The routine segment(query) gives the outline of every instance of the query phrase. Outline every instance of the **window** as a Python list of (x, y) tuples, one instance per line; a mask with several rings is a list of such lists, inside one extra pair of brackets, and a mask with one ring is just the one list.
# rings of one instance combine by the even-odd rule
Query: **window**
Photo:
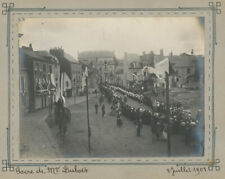
[(36, 63), (35, 68), (35, 70), (39, 71), (39, 65), (40, 64)]
[(25, 89), (25, 85), (24, 78), (25, 77), (21, 76), (20, 87), (21, 93), (24, 93)]
[(70, 82), (66, 81), (66, 87), (69, 87), (69, 83)]

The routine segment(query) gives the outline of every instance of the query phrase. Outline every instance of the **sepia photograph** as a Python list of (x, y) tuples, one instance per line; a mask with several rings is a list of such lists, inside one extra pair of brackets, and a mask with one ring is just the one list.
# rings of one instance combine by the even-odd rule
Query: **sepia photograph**
[(104, 157), (187, 157), (204, 156), (205, 144), (204, 89), (205, 79), (204, 75), (205, 55), (205, 17), (182, 17), (99, 17), (93, 18), (89, 17), (59, 18), (26, 18), (18, 24), (19, 56), (19, 109), (20, 113), (19, 132), (19, 150), (20, 158), (57, 158)]

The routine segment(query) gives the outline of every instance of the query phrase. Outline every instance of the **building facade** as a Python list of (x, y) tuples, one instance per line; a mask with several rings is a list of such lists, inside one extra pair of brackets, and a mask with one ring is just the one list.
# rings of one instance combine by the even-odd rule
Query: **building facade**
[(80, 64), (77, 62), (72, 62), (71, 65), (71, 76), (72, 88), (74, 92), (73, 91), (73, 95), (77, 96), (78, 95), (80, 94), (82, 86), (81, 84), (82, 82), (82, 68), (81, 64)]
[(194, 80), (195, 82), (194, 77), (196, 75), (198, 68), (198, 60), (196, 56), (184, 53), (178, 56), (174, 55), (170, 55), (169, 59), (173, 69), (175, 71), (175, 75), (174, 79), (177, 87), (182, 87), (189, 86)]
[(89, 87), (92, 88), (96, 88), (99, 82), (107, 82), (111, 83), (115, 81), (116, 75), (115, 77), (115, 72), (118, 65), (117, 60), (115, 56), (114, 52), (110, 51), (84, 51), (86, 52), (82, 52), (78, 53), (78, 58), (79, 62), (83, 65), (83, 69), (86, 65), (88, 67), (90, 75), (89, 80)]
[(46, 51), (33, 51), (32, 44), (28, 47), (23, 47), (19, 49), (20, 57), (20, 97), (21, 107), (26, 111), (31, 112), (35, 110), (44, 108), (52, 104), (56, 99), (56, 94), (57, 86), (59, 83), (59, 74), (60, 70), (59, 63), (56, 57), (52, 56)]
[(68, 86), (70, 87), (67, 87), (65, 92), (64, 93), (65, 96), (70, 97), (75, 95), (79, 95), (81, 88), (82, 69), (82, 67), (81, 65), (74, 57), (67, 53), (61, 48), (52, 48), (51, 50), (50, 48), (50, 53), (55, 56), (56, 56), (59, 61), (61, 71), (60, 72), (61, 74), (66, 73), (66, 75), (70, 80), (71, 85)]

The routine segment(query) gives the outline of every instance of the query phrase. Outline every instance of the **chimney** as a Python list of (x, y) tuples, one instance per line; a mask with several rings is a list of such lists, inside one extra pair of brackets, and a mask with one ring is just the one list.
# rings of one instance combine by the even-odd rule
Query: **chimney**
[(31, 42), (29, 45), (29, 47), (33, 52), (32, 44)]

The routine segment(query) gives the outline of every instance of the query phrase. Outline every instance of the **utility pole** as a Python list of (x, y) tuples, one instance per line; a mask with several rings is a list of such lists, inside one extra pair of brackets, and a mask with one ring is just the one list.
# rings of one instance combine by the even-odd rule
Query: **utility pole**
[(168, 72), (164, 72), (166, 73), (166, 115), (168, 124), (167, 127), (167, 140), (168, 152), (168, 156), (171, 156), (171, 141), (170, 136), (171, 138), (170, 133), (171, 135), (170, 126), (170, 110), (169, 95), (169, 76)]
[(86, 96), (87, 110), (87, 118), (88, 132), (88, 150), (90, 156), (91, 153), (91, 144), (90, 140), (91, 136), (91, 131), (89, 119), (89, 108), (88, 93), (88, 70), (86, 66), (85, 72), (86, 74), (85, 73), (86, 77)]

